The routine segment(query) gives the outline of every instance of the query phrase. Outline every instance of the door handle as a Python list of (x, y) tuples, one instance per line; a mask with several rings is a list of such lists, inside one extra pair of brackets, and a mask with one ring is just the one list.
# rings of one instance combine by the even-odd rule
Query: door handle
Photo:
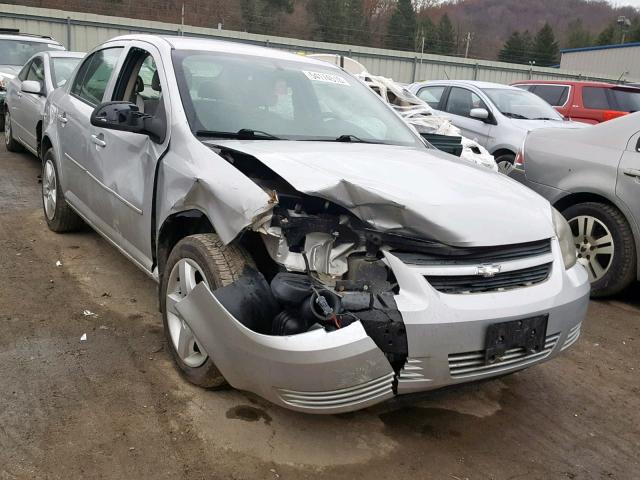
[(96, 135), (91, 135), (91, 141), (95, 144), (100, 147), (106, 147), (106, 142)]
[(60, 123), (65, 124), (68, 122), (68, 117), (67, 119), (66, 114), (58, 114), (57, 118)]
[(623, 173), (628, 176), (632, 177), (636, 177), (636, 178), (640, 177), (640, 170), (636, 169), (629, 168), (625, 168), (624, 170), (623, 168)]

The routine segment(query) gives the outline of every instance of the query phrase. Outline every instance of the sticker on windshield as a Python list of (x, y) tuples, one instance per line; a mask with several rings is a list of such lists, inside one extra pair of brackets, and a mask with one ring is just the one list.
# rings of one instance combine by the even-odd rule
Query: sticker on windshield
[(345, 79), (338, 75), (328, 73), (307, 71), (302, 71), (310, 80), (314, 81), (351, 86)]

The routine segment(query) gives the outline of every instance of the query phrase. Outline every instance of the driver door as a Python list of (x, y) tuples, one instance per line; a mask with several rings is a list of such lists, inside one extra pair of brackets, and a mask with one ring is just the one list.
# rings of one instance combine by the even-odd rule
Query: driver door
[(475, 108), (485, 108), (489, 113), (491, 112), (484, 101), (475, 93), (468, 89), (460, 87), (451, 87), (444, 106), (445, 117), (449, 118), (454, 125), (460, 128), (462, 135), (468, 138), (475, 140), (486, 148), (490, 139), (492, 124), (483, 120), (470, 117), (471, 110)]
[[(161, 143), (155, 142), (147, 135), (107, 129), (89, 125), (89, 162), (87, 168), (101, 186), (94, 194), (98, 206), (95, 212), (99, 223), (104, 232), (135, 261), (143, 268), (150, 271), (153, 263), (151, 242), (153, 190), (157, 162), (168, 146), (169, 131)], [(110, 96), (111, 101), (127, 101), (137, 105), (140, 111), (157, 118), (169, 125), (169, 101), (166, 86), (166, 77), (162, 66), (160, 53), (147, 43), (130, 42), (131, 47), (127, 51)]]

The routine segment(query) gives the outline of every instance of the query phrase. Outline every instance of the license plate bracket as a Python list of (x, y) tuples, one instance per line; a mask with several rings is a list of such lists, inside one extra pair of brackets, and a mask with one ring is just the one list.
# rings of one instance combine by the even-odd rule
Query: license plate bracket
[(538, 353), (544, 349), (545, 343), (548, 319), (548, 315), (539, 315), (539, 316), (499, 323), (492, 324), (488, 326), (485, 337), (485, 356), (484, 360), (486, 365), (492, 364), (501, 360), (507, 350), (518, 348), (524, 348), (527, 355)]

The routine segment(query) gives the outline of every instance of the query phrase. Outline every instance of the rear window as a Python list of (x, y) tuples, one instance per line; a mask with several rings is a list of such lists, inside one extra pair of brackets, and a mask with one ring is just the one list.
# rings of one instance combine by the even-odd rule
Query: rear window
[(611, 109), (607, 96), (606, 91), (607, 89), (600, 87), (583, 87), (582, 92), (583, 104), (585, 108), (593, 109), (606, 110)]
[(43, 51), (56, 50), (64, 50), (63, 46), (51, 43), (30, 41), (28, 40), (0, 39), (0, 65), (10, 65), (21, 66), (25, 64), (31, 56)]
[(635, 112), (640, 110), (640, 90), (637, 91), (633, 90), (611, 89), (611, 93), (614, 99), (618, 110), (628, 112)]
[(560, 85), (538, 85), (531, 91), (543, 99), (548, 103), (553, 106), (561, 106), (565, 104), (567, 100), (569, 92), (569, 87)]

